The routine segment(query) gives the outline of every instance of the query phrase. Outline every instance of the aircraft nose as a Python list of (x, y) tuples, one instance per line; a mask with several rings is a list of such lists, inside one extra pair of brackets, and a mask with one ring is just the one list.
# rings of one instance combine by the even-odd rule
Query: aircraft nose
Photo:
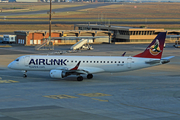
[(8, 66), (8, 68), (12, 68), (12, 64), (11, 62)]
[(11, 62), (8, 66), (8, 68), (11, 68)]

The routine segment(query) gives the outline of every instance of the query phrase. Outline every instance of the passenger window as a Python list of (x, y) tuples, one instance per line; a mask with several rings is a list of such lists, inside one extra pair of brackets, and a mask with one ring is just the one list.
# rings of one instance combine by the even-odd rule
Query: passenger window
[(95, 64), (95, 61), (94, 62)]
[(120, 63), (120, 62), (121, 61), (117, 62)]
[(109, 63), (109, 61), (106, 62)]
[(113, 63), (113, 61), (110, 62)]
[(102, 63), (102, 61), (99, 62)]
[(116, 61), (115, 62), (116, 64)]
[(76, 60), (75, 62), (77, 62)]
[(92, 61), (89, 62), (92, 63)]
[(121, 62), (124, 63), (124, 61)]
[(73, 62), (72, 60), (71, 62)]
[(85, 63), (85, 61), (82, 62)]
[(105, 61), (104, 62), (105, 64)]
[(98, 60), (97, 63), (99, 62)]
[(87, 62), (88, 64), (88, 61)]

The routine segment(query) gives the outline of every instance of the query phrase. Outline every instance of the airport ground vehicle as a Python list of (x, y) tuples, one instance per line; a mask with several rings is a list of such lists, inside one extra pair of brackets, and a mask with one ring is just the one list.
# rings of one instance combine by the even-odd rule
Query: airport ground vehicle
[(179, 48), (180, 46), (180, 41), (178, 40), (174, 42), (176, 43), (173, 45), (173, 46), (177, 48)]

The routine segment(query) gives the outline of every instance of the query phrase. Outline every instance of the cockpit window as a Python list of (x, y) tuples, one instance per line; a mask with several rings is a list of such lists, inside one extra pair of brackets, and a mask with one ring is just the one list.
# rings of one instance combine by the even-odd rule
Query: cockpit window
[(17, 61), (19, 61), (19, 59), (14, 60)]

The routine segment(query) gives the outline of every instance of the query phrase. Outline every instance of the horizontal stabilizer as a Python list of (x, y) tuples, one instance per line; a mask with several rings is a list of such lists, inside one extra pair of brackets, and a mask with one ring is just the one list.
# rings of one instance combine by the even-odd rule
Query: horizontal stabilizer
[(170, 57), (165, 57), (160, 60), (165, 59), (170, 59), (174, 57), (175, 56), (168, 56)]
[(146, 64), (155, 64), (160, 63), (160, 59), (155, 59), (153, 60), (145, 61)]
[(161, 59), (161, 63), (164, 64), (170, 62), (170, 59), (174, 57), (175, 56), (168, 56), (170, 57), (165, 57)]

